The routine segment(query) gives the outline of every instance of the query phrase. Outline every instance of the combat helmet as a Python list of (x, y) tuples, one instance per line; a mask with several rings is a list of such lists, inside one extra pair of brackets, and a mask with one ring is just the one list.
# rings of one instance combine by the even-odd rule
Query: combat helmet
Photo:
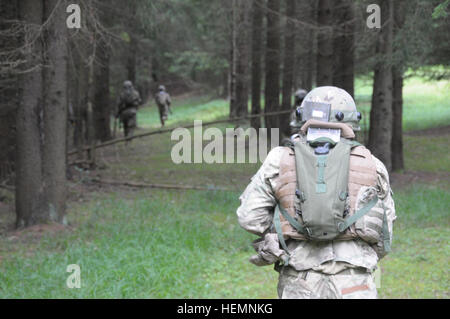
[(313, 119), (325, 122), (336, 123), (344, 123), (351, 127), (353, 131), (360, 131), (359, 121), (361, 120), (361, 113), (357, 111), (354, 100), (351, 95), (344, 90), (340, 88), (332, 86), (322, 86), (312, 90), (306, 95), (301, 104), (295, 111), (295, 118), (290, 124), (291, 128), (298, 129), (308, 120)]
[(161, 92), (166, 90), (164, 85), (160, 85), (158, 88), (158, 92), (159, 90)]
[(133, 85), (131, 81), (127, 80), (123, 82), (123, 89), (127, 91), (131, 90), (133, 87)]

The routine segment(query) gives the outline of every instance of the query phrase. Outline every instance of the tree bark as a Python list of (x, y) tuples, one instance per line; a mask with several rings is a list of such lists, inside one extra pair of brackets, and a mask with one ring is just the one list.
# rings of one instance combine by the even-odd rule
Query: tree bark
[(44, 9), (45, 19), (50, 18), (47, 25), (45, 35), (46, 51), (46, 66), (44, 72), (44, 102), (43, 106), (44, 114), (44, 130), (43, 161), (42, 165), (45, 196), (45, 205), (46, 215), (44, 219), (59, 222), (65, 222), (66, 178), (66, 144), (67, 104), (66, 93), (67, 69), (66, 65), (68, 56), (67, 41), (66, 12), (67, 0), (48, 0), (44, 2)]
[(110, 57), (108, 44), (104, 38), (98, 42), (96, 53), (96, 58), (94, 70), (94, 101), (93, 113), (95, 125), (95, 138), (98, 140), (105, 141), (111, 139), (110, 116), (111, 111), (110, 104), (109, 79), (109, 65)]
[[(294, 79), (295, 61), (295, 24), (294, 22), (296, 9), (295, 0), (286, 0), (286, 13), (285, 38), (285, 43), (283, 68), (282, 99), (281, 110), (288, 110), (292, 109), (292, 91)], [(290, 114), (286, 114), (284, 115), (280, 115), (279, 121), (282, 132), (285, 136), (289, 136), (291, 131), (289, 126)], [(282, 134), (280, 134), (280, 139), (282, 138)]]
[(234, 26), (236, 39), (235, 40), (235, 57), (234, 64), (235, 62), (236, 86), (236, 109), (235, 116), (240, 117), (248, 114), (248, 39), (248, 23), (249, 3), (245, 1), (232, 0), (235, 2), (235, 8), (234, 12), (235, 18), (235, 25)]
[[(268, 0), (267, 5), (267, 42), (266, 47), (265, 70), (265, 113), (277, 111), (279, 110), (280, 80), (280, 20), (279, 16), (280, 8), (280, 0)], [(271, 128), (279, 127), (278, 118), (273, 116), (271, 117), (265, 117), (265, 123), (269, 135)]]
[(236, 4), (236, 0), (233, 0), (231, 8), (231, 19), (230, 30), (231, 28), (230, 36), (229, 69), (230, 70), (229, 75), (229, 90), (230, 110), (229, 114), (230, 118), (235, 117), (236, 113), (236, 37), (237, 37), (235, 24)]
[[(404, 169), (403, 142), (402, 114), (403, 108), (403, 77), (404, 69), (403, 60), (400, 56), (395, 59), (398, 62), (392, 67), (393, 85), (393, 102), (392, 106), (393, 110), (393, 129), (391, 150), (392, 154), (392, 170), (396, 171)], [(399, 33), (403, 26), (405, 21), (405, 0), (399, 0), (394, 2), (394, 35), (399, 37)]]
[(353, 96), (354, 96), (354, 38), (355, 22), (353, 2), (348, 0), (338, 0), (333, 2), (334, 8), (335, 33), (333, 37), (334, 64), (333, 73), (333, 85), (343, 89)]
[[(315, 43), (316, 33), (315, 29), (301, 23), (296, 29), (296, 39), (297, 43), (302, 44), (297, 46), (296, 51), (298, 53), (296, 58), (295, 81), (294, 85), (295, 89), (303, 88), (308, 91), (312, 90), (314, 76), (316, 69), (316, 58)], [(296, 6), (296, 10), (298, 19), (312, 25), (315, 24), (317, 11), (316, 8), (316, 1), (313, 2), (310, 0), (301, 2)]]
[[(43, 81), (42, 76), (42, 68), (38, 67), (30, 71), (22, 74), (20, 80), (20, 91), (21, 99), (17, 109), (16, 136), (16, 177), (15, 186), (16, 228), (29, 226), (40, 222), (44, 217), (42, 214), (42, 189), (40, 119), (40, 113), (42, 109), (42, 85)], [(41, 26), (43, 19), (43, 2), (40, 0), (21, 0), (19, 3), (20, 19), (24, 21), (30, 29), (24, 36), (23, 40), (27, 44), (25, 47), (24, 57), (27, 61), (25, 68), (30, 69), (34, 66), (42, 64), (42, 48), (41, 41), (35, 41), (31, 45), (31, 41), (38, 33), (37, 26)]]
[(391, 151), (392, 129), (392, 87), (393, 83), (391, 66), (393, 38), (393, 0), (380, 0), (382, 27), (379, 32), (377, 46), (377, 61), (374, 72), (374, 77), (372, 103), (370, 118), (369, 147), (372, 153), (384, 163), (388, 171), (392, 171)]
[[(263, 12), (258, 0), (253, 0), (252, 17), (252, 46), (251, 53), (252, 57), (251, 74), (252, 74), (251, 81), (251, 114), (253, 115), (261, 113), (261, 70), (262, 48), (262, 42), (263, 20)], [(261, 127), (261, 118), (257, 117), (251, 119), (251, 126), (257, 130)]]
[(392, 105), (393, 113), (393, 123), (391, 151), (392, 153), (392, 170), (395, 171), (404, 169), (403, 146), (403, 141), (402, 137), (403, 133), (402, 122), (403, 92), (403, 72), (396, 67), (393, 67), (393, 101)]
[(127, 62), (127, 74), (128, 80), (132, 82), (134, 86), (136, 83), (136, 62), (137, 42), (136, 38), (134, 35), (130, 35), (130, 40), (128, 53)]
[(332, 71), (333, 69), (333, 52), (332, 29), (332, 0), (318, 0), (318, 23), (321, 29), (318, 34), (317, 68), (316, 82), (318, 86), (332, 85), (333, 75)]

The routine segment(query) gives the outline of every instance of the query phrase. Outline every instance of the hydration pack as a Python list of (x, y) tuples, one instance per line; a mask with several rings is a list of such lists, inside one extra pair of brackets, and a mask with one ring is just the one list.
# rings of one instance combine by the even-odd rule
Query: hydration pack
[[(364, 238), (367, 227), (355, 227), (355, 222), (364, 221), (363, 217), (370, 212), (379, 209), (380, 203), (375, 207), (378, 202), (378, 196), (375, 190), (377, 178), (376, 168), (370, 153), (365, 147), (355, 141), (342, 138), (336, 143), (330, 141), (333, 146), (328, 152), (318, 153), (305, 138), (297, 138), (283, 155), (280, 165), (280, 173), (276, 182), (275, 194), (279, 202), (275, 209), (274, 218), (274, 226), (278, 235), (279, 241), (284, 250), (288, 251), (285, 240), (289, 238), (300, 240), (325, 241), (338, 240), (350, 240), (359, 237)], [(383, 226), (379, 233), (385, 235), (384, 242), (388, 239), (387, 222), (384, 213)], [(369, 190), (363, 201), (356, 203), (361, 191)], [(380, 212), (382, 217), (384, 212)]]

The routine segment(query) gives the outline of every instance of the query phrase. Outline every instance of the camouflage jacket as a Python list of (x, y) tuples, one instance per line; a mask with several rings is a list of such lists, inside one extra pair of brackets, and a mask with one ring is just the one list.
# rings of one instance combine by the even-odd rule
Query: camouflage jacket
[(124, 91), (120, 94), (119, 98), (118, 109), (118, 113), (122, 112), (123, 111), (128, 108), (136, 108), (141, 104), (142, 100), (141, 100), (139, 92), (134, 89), (130, 91)]
[(171, 99), (169, 94), (165, 92), (158, 92), (155, 96), (156, 104), (157, 102), (158, 106), (170, 106), (171, 104)]
[[(280, 260), (285, 252), (280, 248), (277, 237), (273, 230), (273, 214), (276, 203), (273, 181), (278, 175), (283, 147), (275, 147), (268, 155), (258, 172), (252, 177), (251, 182), (240, 197), (240, 206), (237, 210), (239, 224), (246, 230), (261, 237), (254, 242), (254, 248), (258, 251), (258, 255), (252, 257), (250, 261), (258, 265), (268, 265)], [(290, 254), (289, 265), (298, 271), (308, 270), (310, 269), (325, 272), (335, 273), (348, 267), (363, 267), (371, 271), (375, 270), (378, 260), (383, 257), (386, 253), (381, 242), (371, 245), (358, 238), (353, 240), (323, 242), (292, 240), (287, 241), (287, 246)], [(380, 203), (386, 209), (390, 238), (392, 242), (392, 230), (393, 222), (396, 218), (394, 204), (387, 171), (381, 161), (373, 157), (376, 163), (378, 181), (377, 186)]]

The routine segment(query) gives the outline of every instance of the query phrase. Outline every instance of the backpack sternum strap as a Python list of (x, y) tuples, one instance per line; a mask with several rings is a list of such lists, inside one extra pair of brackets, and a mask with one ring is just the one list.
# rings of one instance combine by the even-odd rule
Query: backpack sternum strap
[(317, 174), (316, 193), (326, 193), (326, 186), (324, 178), (324, 173), (326, 165), (327, 157), (329, 156), (325, 155), (321, 155), (317, 156), (317, 164), (318, 170)]

